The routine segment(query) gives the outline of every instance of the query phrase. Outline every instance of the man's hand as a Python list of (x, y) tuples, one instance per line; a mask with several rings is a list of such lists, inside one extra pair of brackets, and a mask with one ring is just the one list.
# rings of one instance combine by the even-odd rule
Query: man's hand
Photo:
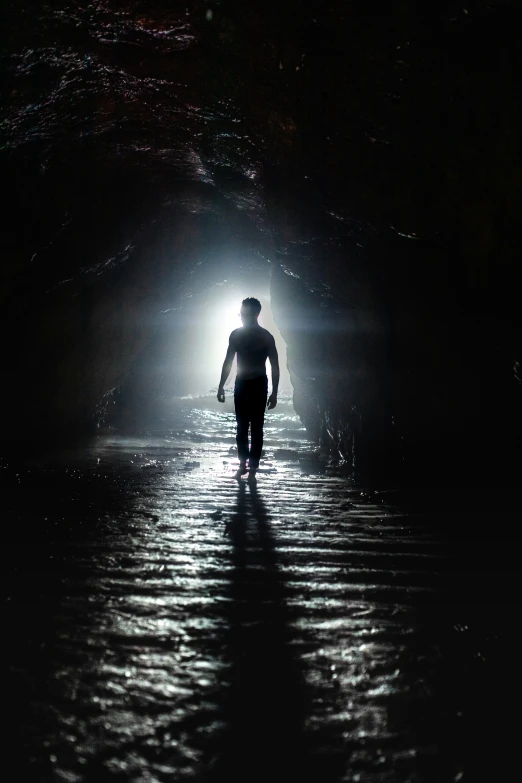
[(272, 393), (268, 399), (267, 404), (267, 410), (271, 410), (275, 408), (277, 404), (277, 395), (276, 395)]
[(218, 389), (217, 396), (218, 401), (222, 403), (226, 402), (225, 401), (225, 395), (224, 388), (220, 386)]

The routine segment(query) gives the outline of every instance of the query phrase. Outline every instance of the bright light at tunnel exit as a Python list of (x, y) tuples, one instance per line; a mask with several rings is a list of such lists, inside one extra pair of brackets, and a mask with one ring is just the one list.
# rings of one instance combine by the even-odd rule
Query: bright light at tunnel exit
[(242, 326), (242, 324), (239, 313), (240, 307), (240, 303), (235, 303), (228, 304), (222, 311), (217, 313), (217, 322), (219, 330), (226, 334), (226, 341), (228, 337), (233, 330)]

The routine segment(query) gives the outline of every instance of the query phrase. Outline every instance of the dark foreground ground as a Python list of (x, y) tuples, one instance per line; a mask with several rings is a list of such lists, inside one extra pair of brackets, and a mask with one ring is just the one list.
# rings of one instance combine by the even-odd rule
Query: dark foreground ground
[(390, 487), (364, 488), (322, 469), (320, 462), (278, 459), (277, 448), (293, 448), (303, 455), (312, 447), (289, 405), (281, 405), (268, 420), (264, 469), (255, 488), (233, 479), (233, 419), (209, 401), (178, 401), (160, 429), (140, 435), (104, 434), (82, 449), (4, 462), (4, 656), (5, 780), (73, 783), (103, 781), (344, 781), (384, 783), (508, 780), (517, 769), (518, 580), (517, 510), (508, 491), (445, 491), (442, 469), (439, 491), (394, 492)]

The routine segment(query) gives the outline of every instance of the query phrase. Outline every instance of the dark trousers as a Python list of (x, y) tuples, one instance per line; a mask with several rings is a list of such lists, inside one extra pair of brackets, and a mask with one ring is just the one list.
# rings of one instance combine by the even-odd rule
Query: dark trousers
[[(238, 450), (238, 455), (240, 462), (245, 462), (248, 458), (250, 468), (257, 469), (262, 452), (264, 416), (267, 402), (267, 396), (268, 380), (266, 376), (262, 376), (249, 380), (235, 380), (234, 398), (237, 427), (237, 434), (236, 438)], [(249, 425), (251, 430), (251, 446), (249, 451), (248, 435)]]

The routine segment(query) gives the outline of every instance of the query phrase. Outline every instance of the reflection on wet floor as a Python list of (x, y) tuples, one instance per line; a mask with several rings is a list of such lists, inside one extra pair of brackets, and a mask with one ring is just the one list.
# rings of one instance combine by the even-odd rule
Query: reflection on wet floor
[[(7, 607), (9, 684), (7, 702), (20, 769), (18, 779), (30, 781), (152, 781), (215, 780), (434, 781), (481, 780), (473, 751), (477, 741), (487, 741), (492, 754), (482, 753), (483, 768), (502, 769), (501, 741), (507, 736), (491, 725), (491, 712), (502, 708), (502, 694), (493, 685), (497, 665), (505, 650), (505, 608), (491, 607), (478, 588), (484, 572), (466, 577), (467, 594), (455, 575), (465, 562), (456, 540), (446, 533), (444, 516), (427, 508), (407, 513), (392, 491), (368, 491), (309, 462), (273, 460), (275, 450), (292, 448), (304, 455), (312, 447), (289, 405), (267, 429), (265, 462), (257, 485), (234, 481), (233, 416), (181, 400), (173, 413), (176, 429), (133, 436), (105, 435), (83, 449), (32, 460), (15, 470), (5, 465), (7, 512), (10, 520)], [(477, 587), (470, 602), (470, 584)]]

